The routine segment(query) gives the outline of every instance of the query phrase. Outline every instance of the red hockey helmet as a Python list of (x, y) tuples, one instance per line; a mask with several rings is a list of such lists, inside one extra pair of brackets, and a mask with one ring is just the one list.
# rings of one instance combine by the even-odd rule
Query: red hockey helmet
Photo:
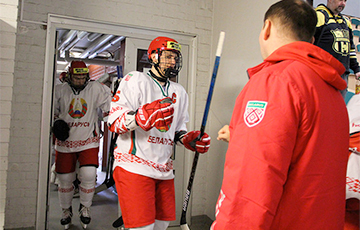
[[(77, 90), (81, 90), (84, 89), (90, 79), (89, 72), (89, 70), (84, 61), (72, 61), (69, 67), (69, 82), (71, 86)], [(79, 81), (78, 77), (73, 76), (75, 75), (86, 75), (85, 81)]]
[(70, 66), (69, 68), (69, 72), (71, 75), (82, 74), (89, 74), (89, 70), (85, 63), (86, 62), (80, 61), (72, 61)]
[(166, 37), (157, 37), (151, 42), (149, 46), (147, 55), (148, 55), (149, 60), (151, 60), (151, 55), (152, 53), (156, 53), (161, 54), (159, 53), (165, 50), (173, 51), (177, 53), (180, 53), (181, 51), (181, 46), (176, 40)]

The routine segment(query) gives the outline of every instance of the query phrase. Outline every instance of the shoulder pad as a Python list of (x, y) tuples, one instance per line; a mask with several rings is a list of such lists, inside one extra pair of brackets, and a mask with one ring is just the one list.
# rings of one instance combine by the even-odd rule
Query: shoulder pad
[(325, 14), (321, 11), (316, 11), (317, 17), (317, 23), (316, 27), (320, 27), (326, 23), (325, 16)]
[(349, 28), (352, 29), (352, 25), (350, 19), (346, 16), (342, 15), (342, 16), (346, 23)]

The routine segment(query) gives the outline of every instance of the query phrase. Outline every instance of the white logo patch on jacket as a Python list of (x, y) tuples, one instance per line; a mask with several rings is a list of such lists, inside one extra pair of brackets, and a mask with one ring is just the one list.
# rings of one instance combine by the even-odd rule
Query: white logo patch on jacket
[(260, 123), (264, 117), (267, 105), (267, 102), (261, 101), (248, 101), (245, 109), (244, 116), (244, 120), (246, 124), (248, 127), (252, 127)]

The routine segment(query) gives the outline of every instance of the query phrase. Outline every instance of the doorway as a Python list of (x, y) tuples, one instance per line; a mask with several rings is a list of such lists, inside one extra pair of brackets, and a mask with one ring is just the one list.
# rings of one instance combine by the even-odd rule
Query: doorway
[[(50, 201), (50, 186), (49, 181), (51, 173), (51, 164), (53, 160), (49, 154), (52, 148), (50, 132), (50, 128), (52, 123), (52, 103), (53, 87), (55, 83), (58, 68), (56, 63), (59, 58), (56, 48), (58, 39), (57, 35), (59, 30), (68, 30), (83, 31), (91, 33), (98, 33), (122, 37), (126, 40), (124, 58), (124, 74), (136, 68), (139, 51), (146, 49), (151, 40), (158, 36), (167, 36), (176, 39), (182, 46), (183, 62), (183, 66), (179, 76), (178, 82), (183, 85), (189, 94), (190, 102), (190, 106), (189, 110), (190, 116), (190, 121), (188, 125), (188, 129), (194, 128), (193, 117), (194, 119), (194, 95), (195, 69), (196, 45), (197, 39), (195, 35), (176, 33), (145, 28), (133, 27), (108, 23), (104, 22), (84, 20), (76, 18), (64, 17), (56, 15), (48, 15), (48, 21), (45, 69), (42, 114), (39, 178), (37, 216), (36, 229), (48, 229), (49, 223), (49, 209), (58, 207), (51, 207)], [(174, 167), (176, 171), (175, 184), (176, 193), (177, 219), (172, 225), (179, 225), (179, 221), (181, 213), (181, 206), (185, 191), (192, 160), (192, 154), (185, 154), (184, 148), (178, 148), (176, 152), (176, 159), (174, 162)], [(108, 222), (112, 224), (113, 219)]]

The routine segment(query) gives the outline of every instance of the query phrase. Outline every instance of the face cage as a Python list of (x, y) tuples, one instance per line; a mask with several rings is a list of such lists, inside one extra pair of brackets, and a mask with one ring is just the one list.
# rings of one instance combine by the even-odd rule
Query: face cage
[(87, 76), (83, 85), (79, 86), (80, 85), (75, 85), (73, 82), (73, 76), (78, 74), (71, 74), (70, 72), (69, 80), (68, 82), (71, 86), (73, 88), (80, 91), (84, 89), (88, 83), (90, 79), (89, 74), (87, 74)]
[(160, 63), (160, 57), (162, 54), (162, 52), (159, 52), (158, 60), (159, 60), (157, 64), (155, 64), (155, 67), (160, 75), (163, 77), (168, 78), (172, 78), (177, 77), (178, 74), (182, 67), (182, 56), (180, 52), (176, 51), (171, 51), (177, 54), (177, 57), (176, 62), (174, 68), (170, 68), (164, 69), (164, 74), (161, 73), (159, 65)]

